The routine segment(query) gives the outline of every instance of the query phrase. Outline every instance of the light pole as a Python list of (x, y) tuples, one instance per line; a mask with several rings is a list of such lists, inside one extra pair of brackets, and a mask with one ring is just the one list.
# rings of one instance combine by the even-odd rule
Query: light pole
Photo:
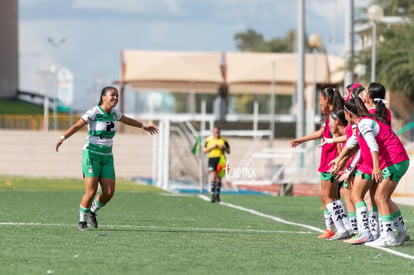
[(371, 64), (371, 82), (375, 82), (376, 60), (376, 30), (377, 22), (380, 22), (384, 14), (383, 15), (383, 10), (380, 6), (376, 5), (373, 5), (369, 7), (367, 14), (368, 19), (372, 22), (372, 27), (373, 25), (372, 32), (372, 43)]
[[(313, 56), (313, 85), (310, 97), (308, 116), (308, 135), (315, 131), (315, 111), (317, 92), (317, 56), (318, 50), (322, 44), (321, 35), (314, 33), (309, 36), (308, 41), (308, 45), (312, 48)], [(310, 163), (315, 163), (316, 159), (315, 150), (312, 150), (311, 158), (312, 162)], [(314, 140), (308, 143), (309, 148), (314, 148)]]
[[(298, 6), (297, 15), (297, 30), (296, 37), (298, 62), (297, 87), (296, 85), (297, 92), (296, 96), (297, 104), (297, 111), (296, 134), (296, 138), (302, 137), (304, 134), (304, 98), (304, 69), (305, 43), (304, 39), (305, 35), (305, 0), (297, 0), (297, 8)], [(303, 167), (303, 163), (301, 163), (302, 168)]]
[[(49, 70), (41, 71), (37, 71), (41, 79), (41, 92), (42, 92), (44, 96), (43, 101), (43, 107), (44, 111), (43, 116), (43, 129), (46, 133), (49, 129), (49, 94), (48, 90), (50, 89), (50, 80), (53, 76), (55, 81), (55, 77), (56, 71), (54, 66), (51, 66)], [(54, 89), (55, 87), (51, 88)], [(56, 85), (51, 85), (54, 86)]]
[(312, 48), (313, 54), (313, 87), (310, 99), (311, 100), (311, 104), (309, 104), (310, 111), (309, 115), (310, 123), (310, 133), (314, 131), (314, 125), (315, 107), (316, 103), (317, 87), (317, 53), (322, 44), (321, 38), (319, 34), (314, 33), (309, 36), (308, 41), (308, 45)]
[[(55, 73), (55, 82), (54, 93), (53, 98), (54, 96), (53, 113), (54, 129), (56, 132), (57, 128), (57, 108), (58, 102), (57, 87), (56, 70), (57, 72), (55, 65), (51, 65), (55, 68), (54, 69), (53, 73)], [(50, 45), (56, 49), (58, 48), (66, 42), (66, 38), (64, 37), (59, 40), (55, 40), (51, 37), (48, 37), (47, 40)]]

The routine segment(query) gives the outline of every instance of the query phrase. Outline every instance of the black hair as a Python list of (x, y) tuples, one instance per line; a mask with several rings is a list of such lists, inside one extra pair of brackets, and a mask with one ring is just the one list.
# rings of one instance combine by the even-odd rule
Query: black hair
[(375, 115), (377, 114), (372, 114), (369, 112), (361, 98), (357, 97), (356, 98), (352, 98), (348, 100), (345, 104), (345, 109), (349, 111), (354, 114), (358, 115), (360, 117), (369, 117), (373, 119), (377, 120), (383, 123), (387, 124), (387, 120), (382, 117)]
[(337, 89), (328, 87), (320, 91), (325, 98), (328, 98), (328, 102), (333, 106), (333, 110), (342, 109), (344, 108), (344, 100), (343, 98)]
[(361, 117), (372, 117), (372, 114), (370, 113), (369, 112), (361, 98), (357, 97), (356, 98), (352, 98), (345, 102), (345, 109), (350, 112)]
[(336, 109), (338, 110), (334, 110), (331, 114), (331, 115), (335, 120), (339, 120), (340, 121), (342, 125), (347, 126), (348, 122), (345, 116), (345, 113), (343, 109)]
[(346, 87), (346, 88), (349, 92), (350, 90), (355, 83), (350, 83), (352, 84), (348, 84)]
[(351, 98), (353, 98), (358, 97), (360, 93), (364, 91), (366, 89), (362, 86), (358, 86), (360, 87), (357, 87), (353, 89), (352, 88), (351, 94)]
[(368, 91), (367, 91), (371, 98), (374, 99), (376, 98), (383, 99), (385, 98), (385, 88), (382, 84), (375, 82), (373, 82), (369, 84)]
[(106, 95), (106, 92), (110, 90), (115, 90), (117, 93), (118, 91), (115, 87), (111, 86), (107, 86), (103, 88), (101, 92), (99, 100), (98, 105), (102, 105), (103, 101), (102, 100), (102, 96)]
[(377, 117), (381, 117), (385, 122), (388, 125), (390, 125), (390, 121), (388, 121), (388, 111), (383, 100), (384, 100), (385, 96), (385, 88), (382, 84), (374, 82), (373, 82), (369, 85), (368, 89), (368, 93), (373, 100), (375, 105), (375, 114)]

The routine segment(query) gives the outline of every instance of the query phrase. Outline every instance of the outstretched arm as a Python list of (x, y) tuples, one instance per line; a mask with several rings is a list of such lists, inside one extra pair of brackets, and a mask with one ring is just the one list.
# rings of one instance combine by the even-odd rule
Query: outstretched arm
[(144, 123), (126, 116), (124, 114), (120, 120), (120, 121), (127, 125), (135, 127), (142, 128), (146, 131), (150, 133), (151, 135), (158, 134), (159, 131), (157, 127), (153, 125), (147, 125)]
[(322, 138), (323, 134), (324, 127), (306, 136), (292, 140), (289, 144), (292, 147), (296, 147), (304, 142), (317, 139)]
[(324, 138), (322, 142), (318, 147), (322, 147), (327, 144), (337, 143), (341, 143), (346, 142), (347, 138), (346, 139), (346, 135), (341, 136), (332, 138)]
[(79, 119), (78, 122), (77, 122), (68, 129), (59, 139), (56, 144), (56, 152), (58, 152), (59, 147), (60, 147), (64, 140), (65, 140), (74, 134), (86, 125), (85, 121), (83, 119)]

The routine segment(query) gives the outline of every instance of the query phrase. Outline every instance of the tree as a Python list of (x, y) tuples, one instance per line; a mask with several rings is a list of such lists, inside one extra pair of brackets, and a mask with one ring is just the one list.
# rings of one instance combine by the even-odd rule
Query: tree
[(258, 33), (255, 31), (251, 29), (247, 29), (246, 32), (240, 32), (235, 34), (234, 38), (236, 41), (236, 45), (239, 50), (244, 51), (259, 51), (259, 50), (262, 46), (264, 42), (264, 40), (262, 34)]
[[(285, 37), (281, 38), (272, 38), (268, 40), (264, 39), (262, 34), (259, 33), (249, 28), (244, 32), (240, 32), (236, 33), (234, 37), (235, 39), (237, 48), (241, 51), (266, 52), (294, 52), (295, 48), (295, 40), (296, 32), (295, 30), (291, 30), (287, 33)], [(311, 50), (310, 49), (307, 44), (306, 46), (307, 50)]]
[[(376, 44), (376, 81), (383, 83), (387, 90), (394, 91), (400, 91), (411, 100), (414, 100), (414, 91), (412, 88), (414, 85), (414, 50), (412, 46), (412, 41), (414, 41), (414, 0), (383, 0), (381, 1), (373, 1), (373, 4), (377, 4), (383, 7), (385, 16), (399, 16), (406, 19), (404, 23), (390, 27), (382, 23), (378, 25), (378, 36), (385, 38), (381, 42)], [(371, 47), (359, 52), (356, 56), (358, 63), (366, 66), (368, 72), (371, 70)], [(369, 73), (362, 77), (365, 81), (369, 82)]]

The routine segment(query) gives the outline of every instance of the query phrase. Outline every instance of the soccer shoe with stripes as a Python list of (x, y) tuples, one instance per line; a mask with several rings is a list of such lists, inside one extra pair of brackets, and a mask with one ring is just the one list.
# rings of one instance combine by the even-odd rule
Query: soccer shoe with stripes
[(323, 239), (327, 239), (332, 237), (336, 234), (331, 230), (329, 229), (325, 229), (325, 230), (322, 234), (318, 236), (318, 238)]
[(88, 229), (87, 222), (79, 222), (79, 223), (78, 227), (80, 231), (87, 231)]
[(349, 244), (356, 245), (363, 244), (368, 242), (372, 242), (374, 240), (372, 234), (371, 235), (370, 231), (367, 231), (362, 233), (354, 240), (349, 242)]
[(358, 237), (359, 239), (359, 233), (350, 233), (352, 234), (350, 238), (346, 239), (343, 240), (344, 243), (348, 243), (357, 239)]
[(97, 228), (98, 227), (98, 223), (96, 217), (97, 216), (96, 213), (91, 211), (89, 214), (90, 224), (91, 224), (93, 228)]
[(377, 240), (370, 242), (365, 243), (366, 246), (377, 247), (394, 247), (399, 245), (394, 238), (389, 238), (380, 236)]
[(327, 239), (329, 240), (341, 240), (346, 239), (350, 237), (350, 235), (348, 231), (346, 231), (342, 233), (341, 232), (337, 232), (331, 237)]
[(410, 240), (410, 237), (407, 231), (401, 231), (403, 232), (398, 232), (398, 233), (395, 239), (398, 244), (401, 245), (405, 242)]

